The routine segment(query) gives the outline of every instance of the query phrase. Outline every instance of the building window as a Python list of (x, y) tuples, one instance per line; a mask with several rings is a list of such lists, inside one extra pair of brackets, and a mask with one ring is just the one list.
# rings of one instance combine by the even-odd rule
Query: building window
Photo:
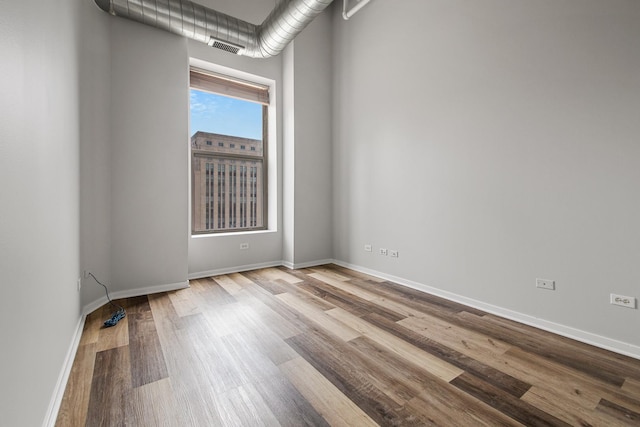
[[(199, 234), (267, 229), (267, 221), (267, 149), (269, 92), (268, 87), (192, 68), (190, 73), (191, 153), (191, 192), (192, 234)], [(211, 144), (211, 140), (219, 140), (217, 146)], [(245, 150), (248, 144), (250, 151)], [(225, 96), (233, 93), (233, 97)]]

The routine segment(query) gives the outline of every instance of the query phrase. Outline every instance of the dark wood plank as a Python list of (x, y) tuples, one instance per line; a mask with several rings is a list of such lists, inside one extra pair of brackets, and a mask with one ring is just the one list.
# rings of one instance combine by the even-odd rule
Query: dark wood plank
[(491, 406), (512, 418), (528, 426), (568, 426), (570, 425), (557, 418), (542, 411), (485, 381), (482, 380), (469, 373), (463, 373), (449, 383)]
[(371, 314), (363, 318), (376, 326), (396, 336), (429, 353), (439, 357), (439, 358), (472, 374), (492, 385), (518, 398), (522, 396), (531, 386), (531, 385), (464, 355), (412, 331), (385, 318), (375, 314)]
[(547, 332), (506, 319), (498, 318), (490, 315), (481, 317), (466, 315), (459, 318), (460, 325), (493, 337), (529, 352), (539, 356), (601, 380), (617, 387), (621, 387), (627, 377), (639, 379), (640, 375), (638, 370), (628, 368), (637, 362), (632, 359), (621, 355), (617, 355), (598, 348), (563, 337), (555, 335), (553, 341)]
[(128, 347), (117, 347), (97, 353), (94, 368), (86, 422), (87, 427), (105, 426), (105, 427), (125, 425), (126, 415), (125, 411), (126, 405), (125, 399), (127, 394), (131, 389), (130, 360)]
[[(93, 376), (96, 352), (96, 344), (93, 342), (81, 344), (78, 349), (76, 355), (65, 391), (56, 422), (56, 426), (61, 427), (76, 425), (84, 425), (86, 421)], [(85, 323), (85, 331), (87, 330)]]
[(153, 316), (147, 297), (131, 298), (127, 311), (127, 315), (129, 327), (129, 346), (131, 365), (131, 372), (132, 386), (137, 387), (157, 381), (168, 377), (167, 369), (164, 358), (164, 354), (160, 343)]
[(157, 335), (138, 335), (130, 343), (129, 347), (130, 351), (131, 363), (132, 387), (137, 387), (157, 381), (168, 377), (168, 374), (161, 345)]
[(453, 314), (461, 312), (466, 312), (481, 316), (487, 314), (486, 312), (452, 301), (389, 281), (385, 281), (380, 283), (373, 283), (354, 278), (349, 282), (367, 289), (373, 289), (382, 296), (388, 297), (397, 301), (410, 304), (412, 306), (423, 308), (434, 311), (443, 311)]
[(434, 380), (433, 376), (426, 370), (406, 360), (385, 348), (369, 337), (363, 336), (350, 341), (348, 344), (356, 349), (359, 359), (357, 363), (362, 366), (363, 370), (368, 372), (376, 379), (376, 383), (382, 384), (378, 387), (383, 390), (401, 406), (420, 394), (423, 390), (427, 382)]
[(320, 330), (314, 330), (313, 333), (306, 333), (291, 338), (286, 341), (316, 369), (365, 412), (368, 416), (381, 425), (423, 425), (421, 421), (412, 414), (408, 413), (375, 385), (371, 380), (368, 373), (359, 368), (354, 354), (348, 350), (348, 345)]
[(601, 412), (606, 414), (621, 422), (625, 425), (634, 426), (640, 426), (640, 413), (634, 411), (630, 409), (625, 407), (609, 401), (605, 399), (601, 399), (596, 409)]
[(523, 426), (521, 424), (497, 410), (449, 384), (434, 381), (427, 383), (428, 387), (418, 396), (411, 400), (406, 406), (407, 410), (420, 419), (423, 425), (446, 426), (492, 427), (497, 426)]
[(388, 318), (393, 321), (403, 320), (405, 316), (399, 314), (380, 305), (374, 304), (348, 292), (325, 283), (320, 280), (315, 279), (311, 277), (307, 277), (298, 287), (329, 302), (335, 306), (344, 309), (359, 317), (371, 313), (375, 313)]

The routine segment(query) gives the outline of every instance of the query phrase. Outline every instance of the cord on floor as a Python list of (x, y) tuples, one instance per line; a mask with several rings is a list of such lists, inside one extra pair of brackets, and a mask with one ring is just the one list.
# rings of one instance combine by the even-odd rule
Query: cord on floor
[(120, 320), (126, 316), (125, 309), (121, 306), (113, 302), (110, 297), (107, 286), (102, 283), (90, 272), (87, 274), (92, 277), (98, 284), (104, 287), (106, 295), (108, 300), (111, 305), (117, 308), (117, 311), (113, 313), (111, 317), (104, 322), (104, 327), (111, 327), (116, 325)]

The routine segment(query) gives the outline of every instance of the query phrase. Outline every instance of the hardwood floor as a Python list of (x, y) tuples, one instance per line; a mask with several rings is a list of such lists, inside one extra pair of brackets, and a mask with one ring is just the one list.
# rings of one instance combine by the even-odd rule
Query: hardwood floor
[(308, 425), (357, 426), (379, 425), (400, 426), (623, 426), (640, 425), (640, 361), (608, 352), (366, 275), (333, 265), (294, 271), (279, 267), (191, 281), (190, 289), (120, 300), (128, 314), (115, 328), (100, 327), (113, 310), (107, 305), (88, 316), (58, 417), (57, 426), (299, 426)]

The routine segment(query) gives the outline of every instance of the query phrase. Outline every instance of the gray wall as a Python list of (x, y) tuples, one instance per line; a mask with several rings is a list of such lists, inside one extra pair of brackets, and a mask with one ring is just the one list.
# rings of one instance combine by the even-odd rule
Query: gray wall
[(332, 25), (330, 9), (316, 18), (289, 46), (283, 57), (286, 72), (285, 85), (285, 183), (285, 239), (283, 260), (291, 267), (308, 265), (332, 258), (332, 213), (331, 124), (332, 74), (331, 33)]
[[(294, 263), (309, 262), (331, 258), (331, 224), (330, 89), (331, 15), (324, 14), (299, 36), (301, 47), (296, 59), (296, 100), (288, 106), (282, 96), (283, 81), (282, 56), (261, 60), (234, 56), (156, 29), (104, 14), (108, 22), (106, 42), (101, 42), (98, 55), (104, 54), (107, 68), (91, 63), (83, 67), (81, 85), (96, 99), (90, 111), (83, 110), (83, 130), (92, 142), (82, 146), (82, 192), (81, 221), (82, 269), (91, 271), (122, 295), (141, 289), (184, 283), (186, 279), (249, 266), (276, 264), (283, 260), (283, 230), (283, 183), (296, 183), (299, 193), (291, 193), (291, 229), (297, 243)], [(275, 80), (277, 118), (274, 141), (269, 141), (275, 157), (270, 164), (274, 186), (268, 189), (271, 199), (269, 232), (238, 235), (190, 237), (188, 201), (189, 168), (188, 147), (188, 58), (194, 58)], [(260, 23), (274, 7), (275, 0), (251, 1), (204, 1), (209, 6), (251, 22)], [(288, 160), (289, 174), (283, 175), (283, 116), (298, 114), (299, 123), (287, 144), (295, 149), (295, 156)], [(82, 305), (90, 305), (103, 296), (93, 279), (84, 279)], [(249, 251), (240, 251), (239, 245), (246, 242), (250, 245)], [(88, 85), (93, 80), (100, 80), (100, 85)]]
[[(80, 265), (82, 270), (90, 271), (103, 283), (111, 284), (111, 177), (111, 50), (110, 31), (112, 20), (91, 1), (77, 0), (85, 16), (79, 23), (81, 36), (78, 40), (81, 56), (78, 78), (79, 90), (81, 95), (79, 99), (80, 161)], [(82, 274), (81, 307), (104, 297), (104, 289), (92, 279)]]
[(80, 297), (76, 282), (80, 274), (80, 148), (92, 138), (82, 120), (91, 120), (91, 111), (101, 110), (101, 102), (94, 103), (93, 92), (82, 91), (90, 82), (84, 61), (92, 60), (95, 67), (108, 65), (107, 59), (90, 55), (91, 50), (104, 51), (104, 44), (99, 39), (107, 29), (88, 2), (77, 0), (51, 2), (39, 0), (3, 1), (0, 6), (0, 76), (0, 278), (3, 300), (0, 339), (3, 343), (0, 371), (0, 410), (3, 426), (35, 426), (43, 423), (80, 318)]
[[(265, 60), (257, 60), (226, 54), (196, 42), (189, 42), (188, 49), (190, 57), (275, 80), (277, 91), (277, 113), (276, 144), (270, 141), (270, 148), (276, 150), (276, 159), (268, 165), (277, 172), (277, 188), (269, 188), (269, 195), (276, 208), (270, 210), (270, 222), (275, 212), (276, 220), (269, 232), (219, 236), (198, 236), (189, 238), (189, 276), (193, 277), (263, 265), (278, 264), (284, 261), (289, 265), (302, 265), (331, 258), (332, 245), (331, 222), (331, 110), (331, 14), (326, 12), (314, 20), (281, 55)], [(208, 2), (216, 9), (253, 23), (261, 23), (274, 6), (275, 1), (247, 1), (241, 2)], [(238, 246), (244, 242), (249, 243), (250, 249), (242, 252)]]
[(111, 272), (113, 291), (182, 283), (187, 281), (188, 179), (188, 59), (185, 39), (123, 19), (112, 19), (111, 50)]
[[(634, 345), (640, 345), (640, 311), (610, 306), (610, 292), (640, 297), (640, 143), (640, 49), (640, 2), (622, 0), (602, 1), (588, 0), (515, 2), (506, 0), (374, 1), (347, 23), (334, 15), (334, 257), (343, 262), (401, 278), (547, 322)], [(536, 277), (557, 280), (556, 292), (535, 289)], [(400, 258), (382, 257), (375, 252), (380, 247), (399, 250)], [(364, 244), (373, 244), (374, 253), (364, 252)]]
[[(190, 40), (187, 47), (189, 57), (268, 79), (276, 82), (276, 96), (272, 98), (276, 108), (276, 125), (269, 141), (270, 156), (269, 161), (269, 195), (271, 203), (269, 207), (269, 231), (235, 234), (200, 236), (191, 237), (189, 232), (184, 234), (188, 241), (188, 269), (190, 277), (200, 277), (226, 271), (249, 268), (253, 266), (279, 264), (282, 259), (283, 238), (282, 207), (282, 161), (282, 126), (283, 104), (281, 100), (283, 83), (282, 78), (282, 61), (280, 56), (263, 60), (259, 60), (230, 54)], [(250, 1), (227, 1), (202, 2), (207, 6), (255, 24), (260, 24), (276, 4), (273, 0)], [(240, 250), (240, 243), (249, 243), (249, 250)]]

